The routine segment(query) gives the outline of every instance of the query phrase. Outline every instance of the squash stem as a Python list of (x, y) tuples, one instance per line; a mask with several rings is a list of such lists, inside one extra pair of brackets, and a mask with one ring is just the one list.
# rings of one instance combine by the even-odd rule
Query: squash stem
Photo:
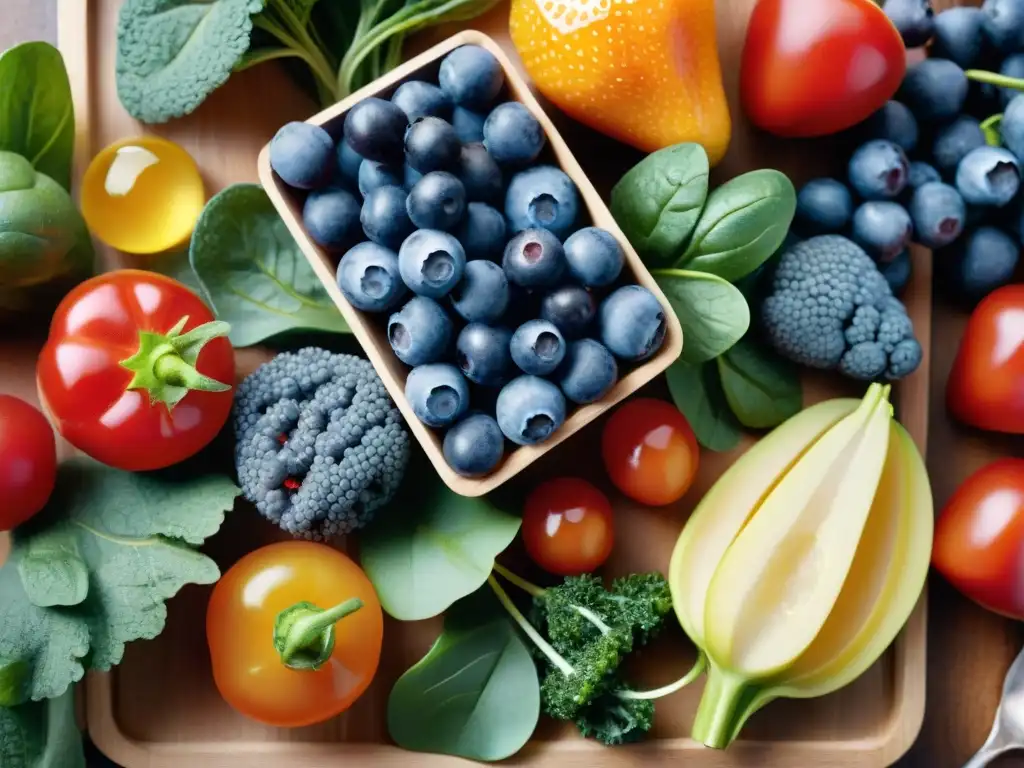
[(695, 719), (692, 732), (692, 738), (713, 749), (725, 749), (732, 743), (739, 731), (738, 719), (743, 719), (747, 714), (749, 701), (754, 691), (746, 679), (720, 670), (712, 664), (709, 668), (707, 682)]

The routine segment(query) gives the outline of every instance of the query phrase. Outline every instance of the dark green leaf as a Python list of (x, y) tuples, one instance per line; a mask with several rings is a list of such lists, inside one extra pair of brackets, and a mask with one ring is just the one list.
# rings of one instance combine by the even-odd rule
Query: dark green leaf
[(735, 281), (756, 269), (777, 251), (787, 235), (796, 211), (796, 193), (792, 183), (784, 173), (770, 169), (761, 169), (738, 176), (714, 190), (709, 196), (688, 248), (677, 266), (715, 274), (729, 281)]
[(709, 161), (705, 151), (700, 144), (686, 143), (659, 150), (648, 156), (623, 176), (612, 190), (610, 207), (616, 221), (638, 253), (650, 267), (665, 267), (673, 265), (683, 252), (696, 225), (708, 194)]
[(693, 364), (713, 359), (728, 349), (746, 333), (750, 324), (750, 311), (744, 295), (733, 285), (720, 277), (706, 273), (674, 270), (657, 270), (653, 273), (683, 328), (683, 346), (682, 359)]
[(679, 359), (666, 370), (667, 381), (673, 401), (689, 422), (700, 445), (711, 451), (722, 452), (731, 450), (738, 445), (742, 434), (740, 425), (731, 411), (723, 393), (715, 363), (691, 364)]
[(17, 706), (27, 700), (26, 690), (30, 675), (30, 668), (27, 662), (22, 660), (12, 661), (6, 661), (0, 658), (0, 708)]
[(798, 369), (794, 364), (748, 338), (744, 338), (717, 360), (718, 367), (725, 396), (733, 413), (744, 426), (754, 429), (768, 429), (778, 425), (800, 411), (802, 407), (802, 387)]
[(4, 768), (86, 768), (82, 738), (75, 718), (74, 691), (70, 689), (62, 695), (44, 702), (28, 704), (11, 709), (0, 708), (0, 765)]

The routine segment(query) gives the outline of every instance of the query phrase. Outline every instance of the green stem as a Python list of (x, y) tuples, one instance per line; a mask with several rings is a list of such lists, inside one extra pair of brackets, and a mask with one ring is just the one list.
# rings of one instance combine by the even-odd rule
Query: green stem
[(749, 714), (748, 705), (755, 691), (744, 678), (721, 670), (712, 664), (708, 670), (707, 682), (696, 714), (692, 731), (692, 738), (714, 749), (726, 749), (736, 737), (745, 717)]
[(297, 39), (286, 30), (264, 14), (253, 17), (253, 25), (276, 37), (283, 45), (290, 49), (309, 66), (318, 83), (318, 87), (323, 88), (326, 93), (336, 96), (336, 80), (334, 76), (333, 69), (319, 49), (314, 45), (307, 35), (305, 37), (310, 46), (308, 47), (301, 41)]
[(994, 147), (998, 147), (1002, 145), (1001, 134), (1001, 124), (1003, 120), (1003, 114), (996, 114), (989, 117), (979, 125), (985, 137), (987, 144)]
[(612, 630), (598, 615), (585, 607), (576, 605), (574, 608), (576, 612), (596, 627), (600, 631), (602, 635), (608, 635)]
[(661, 698), (672, 694), (684, 688), (692, 683), (705, 671), (707, 664), (706, 656), (703, 652), (699, 652), (698, 658), (687, 674), (677, 681), (657, 689), (646, 691), (618, 691), (614, 694), (620, 699), (639, 700), (648, 700)]
[(520, 577), (503, 566), (496, 562), (492, 569), (508, 581), (534, 597), (543, 597), (545, 590)]
[(153, 365), (153, 371), (157, 378), (167, 386), (184, 388), (191, 390), (210, 392), (221, 392), (231, 390), (230, 386), (199, 373), (194, 367), (185, 362), (182, 358), (172, 351), (158, 358)]
[(1000, 87), (1014, 89), (1012, 90), (1024, 91), (1024, 79), (1015, 78), (997, 73), (981, 70), (967, 70), (965, 73), (968, 78), (977, 82), (985, 83)]
[(488, 577), (488, 582), (499, 601), (522, 630), (555, 667), (561, 671), (567, 677), (575, 674), (575, 670), (570, 663), (563, 658), (539, 633), (518, 609), (506, 592), (491, 573)]
[(317, 670), (331, 657), (335, 643), (336, 624), (342, 619), (362, 608), (364, 604), (360, 598), (352, 598), (332, 608), (323, 610), (308, 602), (299, 603), (280, 612), (275, 621), (273, 643), (286, 667), (297, 670)]

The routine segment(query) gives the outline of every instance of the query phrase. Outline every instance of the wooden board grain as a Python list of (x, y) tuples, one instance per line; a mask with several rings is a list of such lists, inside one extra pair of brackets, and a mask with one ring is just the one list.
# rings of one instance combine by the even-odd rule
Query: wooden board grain
[[(132, 645), (122, 665), (113, 674), (89, 676), (89, 730), (101, 749), (126, 768), (241, 766), (397, 765), (411, 761), (432, 767), (459, 763), (452, 758), (412, 755), (388, 746), (382, 714), (392, 680), (425, 652), (436, 632), (437, 623), (387, 624), (387, 654), (378, 681), (348, 714), (322, 726), (289, 732), (265, 728), (235, 715), (217, 696), (210, 678), (203, 633), (206, 590), (191, 587), (171, 602), (168, 629), (158, 640)], [(568, 730), (544, 724), (533, 743), (510, 763), (516, 765), (610, 766), (684, 761), (698, 767), (780, 766), (833, 768), (888, 765), (896, 760), (916, 738), (924, 710), (925, 614), (923, 601), (892, 650), (857, 682), (842, 691), (812, 702), (778, 702), (757, 715), (739, 743), (725, 753), (706, 750), (686, 738), (700, 691), (699, 686), (659, 703), (656, 729), (646, 744), (608, 750), (581, 741)], [(199, 160), (210, 193), (231, 182), (256, 180), (256, 153), (285, 120), (306, 118), (316, 110), (277, 67), (269, 65), (238, 75), (191, 117), (146, 130), (182, 143)], [(145, 131), (120, 108), (113, 85), (114, 29), (119, 0), (61, 0), (61, 44), (72, 75), (79, 118), (79, 161), (84, 162), (108, 142)], [(719, 41), (736, 127), (731, 153), (714, 173), (717, 182), (751, 168), (768, 165), (787, 171), (797, 182), (828, 171), (840, 157), (829, 142), (776, 142), (758, 134), (742, 121), (735, 99), (738, 57), (752, 0), (718, 2)], [(677, 506), (659, 511), (639, 508), (616, 496), (617, 523), (624, 534), (609, 566), (612, 571), (666, 567), (673, 542), (691, 507), (734, 455), (705, 455), (699, 482)], [(560, 131), (598, 190), (603, 193), (640, 155), (552, 113)], [(208, 549), (225, 567), (254, 546), (279, 536), (250, 509), (240, 509)], [(927, 363), (897, 391), (899, 415), (921, 447), (927, 440)], [(565, 470), (564, 455), (573, 455), (572, 470), (605, 485), (594, 448), (597, 425), (583, 432), (529, 477)], [(637, 671), (638, 684), (654, 684), (676, 677), (692, 660), (692, 651), (678, 632), (654, 651), (652, 661)], [(0, 360), (0, 387), (32, 396), (31, 365), (39, 339), (6, 346)], [(930, 264), (927, 252), (916, 251), (916, 275), (906, 301), (923, 337), (930, 325)], [(855, 390), (837, 388), (835, 378), (808, 377), (807, 402)], [(502, 40), (506, 9), (501, 7), (475, 25)], [(253, 349), (241, 355), (240, 374), (266, 355)], [(108, 251), (107, 266), (146, 264)], [(448, 28), (414, 42), (420, 49), (451, 32)]]

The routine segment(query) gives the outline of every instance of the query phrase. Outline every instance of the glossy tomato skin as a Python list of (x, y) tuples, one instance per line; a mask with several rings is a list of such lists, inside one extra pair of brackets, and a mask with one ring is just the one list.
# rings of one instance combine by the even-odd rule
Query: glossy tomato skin
[(522, 524), (522, 536), (527, 552), (537, 565), (550, 573), (565, 576), (574, 576), (592, 572), (604, 564), (612, 550), (614, 541), (614, 521), (610, 502), (600, 490), (584, 480), (572, 477), (560, 477), (542, 483), (527, 497)]
[(10, 395), (0, 395), (0, 531), (8, 531), (28, 521), (44, 507), (55, 486), (57, 461), (55, 437), (51, 426), (42, 413), (29, 403)]
[(647, 506), (661, 506), (673, 503), (682, 497), (690, 487), (699, 467), (699, 448), (693, 431), (682, 413), (670, 403), (659, 399), (639, 398), (627, 402), (616, 410), (606, 424), (602, 436), (602, 451), (605, 467), (611, 480), (622, 493)]
[[(207, 607), (207, 637), (215, 683), (224, 700), (240, 713), (265, 724), (285, 728), (301, 727), (325, 721), (347, 710), (369, 686), (378, 668), (383, 636), (383, 614), (375, 590), (363, 571), (346, 555), (322, 543), (291, 541), (268, 545), (243, 557), (217, 582)], [(329, 660), (317, 670), (293, 670), (284, 665), (272, 641), (277, 614), (304, 601), (326, 610), (352, 598), (360, 598), (364, 606), (337, 622), (334, 648)]]
[(947, 408), (956, 419), (965, 424), (986, 430), (1024, 435), (1024, 284), (1011, 284), (995, 290), (979, 303), (973, 311), (966, 327), (947, 383), (946, 396)]
[(897, 92), (906, 71), (906, 51), (899, 32), (879, 6), (871, 0), (759, 0), (751, 16), (741, 62), (741, 98), (746, 115), (759, 128), (779, 136), (798, 138), (816, 137), (838, 133), (860, 123), (883, 106)]
[(975, 472), (955, 491), (937, 520), (932, 562), (936, 569), (963, 594), (989, 610), (1020, 620), (1024, 618), (1024, 591), (1021, 580), (1024, 564), (1024, 459), (1006, 458), (992, 463)]
[[(37, 381), (41, 400), (62, 436), (78, 449), (106, 465), (129, 471), (153, 470), (179, 463), (201, 450), (217, 435), (231, 414), (232, 392), (191, 391), (171, 410), (163, 403), (151, 403), (147, 391), (127, 388), (134, 374), (119, 364), (139, 351), (140, 331), (167, 333), (186, 315), (183, 333), (214, 320), (212, 312), (197, 295), (179, 282), (159, 274), (137, 270), (120, 270), (97, 276), (77, 286), (64, 298), (52, 318), (49, 336), (37, 364)], [(227, 338), (213, 338), (202, 348), (195, 366), (200, 373), (231, 386), (234, 382), (234, 352)]]

